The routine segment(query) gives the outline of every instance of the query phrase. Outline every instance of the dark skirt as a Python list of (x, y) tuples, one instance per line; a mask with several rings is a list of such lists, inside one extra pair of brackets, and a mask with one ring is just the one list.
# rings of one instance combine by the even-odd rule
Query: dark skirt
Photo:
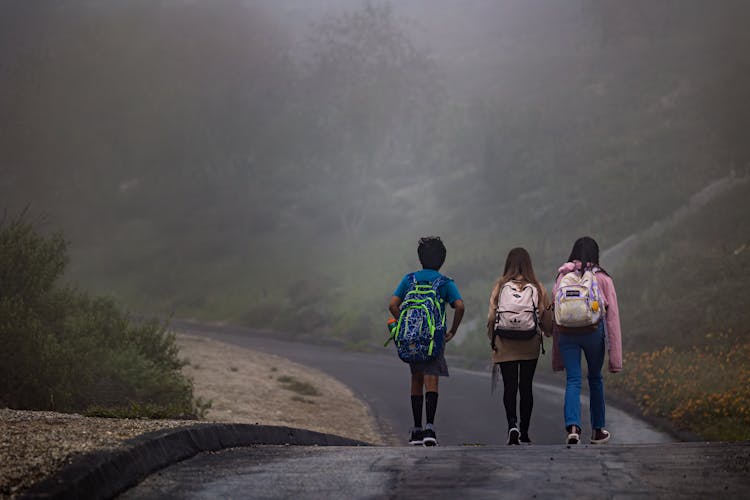
[(409, 363), (410, 369), (412, 374), (421, 372), (427, 375), (449, 377), (448, 366), (443, 353), (441, 353), (440, 356), (432, 360), (424, 362)]

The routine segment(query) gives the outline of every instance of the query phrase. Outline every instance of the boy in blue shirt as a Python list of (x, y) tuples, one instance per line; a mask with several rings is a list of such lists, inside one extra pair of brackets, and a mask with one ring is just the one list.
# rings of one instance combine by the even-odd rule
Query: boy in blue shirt
[[(411, 403), (415, 426), (411, 430), (409, 443), (413, 445), (437, 446), (437, 440), (433, 425), (437, 406), (438, 392), (438, 381), (440, 376), (449, 376), (447, 365), (443, 351), (435, 358), (427, 362), (410, 363), (411, 377)], [(419, 239), (418, 256), (423, 269), (414, 273), (417, 281), (433, 282), (442, 275), (438, 272), (446, 257), (446, 249), (439, 237), (427, 237)], [(445, 342), (450, 341), (455, 335), (464, 313), (464, 303), (452, 278), (437, 289), (439, 296), (454, 309), (454, 313), (451, 328), (445, 332)], [(406, 274), (394, 292), (389, 304), (389, 311), (396, 320), (400, 315), (400, 306), (410, 286), (409, 274)], [(426, 427), (422, 430), (422, 416), (423, 402), (426, 410)]]

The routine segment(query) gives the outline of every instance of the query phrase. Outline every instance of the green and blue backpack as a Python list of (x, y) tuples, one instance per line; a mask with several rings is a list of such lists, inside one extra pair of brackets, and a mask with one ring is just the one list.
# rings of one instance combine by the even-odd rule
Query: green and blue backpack
[(442, 352), (445, 341), (445, 302), (440, 296), (437, 290), (451, 279), (441, 275), (432, 281), (417, 281), (414, 272), (408, 275), (410, 285), (400, 306), (400, 315), (385, 345), (393, 339), (400, 359), (405, 362), (410, 363), (429, 361), (438, 357)]

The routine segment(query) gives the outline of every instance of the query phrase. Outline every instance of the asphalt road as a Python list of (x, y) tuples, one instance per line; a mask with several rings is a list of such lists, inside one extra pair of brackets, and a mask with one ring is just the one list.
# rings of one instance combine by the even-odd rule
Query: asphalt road
[(442, 498), (561, 498), (565, 499), (612, 498), (746, 498), (750, 487), (750, 443), (678, 443), (609, 405), (607, 418), (614, 437), (608, 445), (565, 446), (562, 442), (562, 376), (554, 384), (538, 383), (535, 388), (536, 406), (531, 430), (534, 446), (506, 446), (504, 418), (498, 395), (490, 396), (489, 374), (453, 369), (450, 379), (442, 381), (437, 431), (442, 445), (432, 448), (403, 446), (410, 421), (408, 368), (391, 353), (378, 354), (350, 353), (336, 347), (289, 342), (235, 328), (181, 327), (180, 331), (204, 335), (228, 343), (280, 355), (320, 369), (343, 381), (368, 403), (391, 440), (402, 446), (345, 447), (301, 446), (254, 446), (202, 453), (157, 472), (119, 497), (125, 499), (293, 498), (297, 499)]
[(276, 498), (312, 499), (409, 498), (526, 498), (584, 499), (625, 498), (746, 498), (750, 487), (750, 444), (675, 443), (658, 445), (581, 445), (568, 448), (564, 445), (413, 448), (409, 447), (329, 447), (267, 446), (239, 448), (198, 455), (151, 476), (120, 497), (124, 499), (149, 500), (153, 499)]
[[(410, 377), (408, 365), (398, 359), (393, 348), (377, 353), (350, 352), (332, 345), (313, 345), (300, 342), (283, 340), (248, 329), (232, 327), (219, 327), (173, 322), (174, 328), (180, 332), (203, 335), (226, 343), (283, 356), (299, 363), (317, 368), (345, 383), (359, 397), (369, 405), (389, 445), (405, 445), (412, 422), (409, 391)], [(494, 445), (505, 444), (507, 428), (501, 400), (501, 387), (492, 395), (490, 374), (454, 368), (450, 368), (450, 377), (440, 379), (438, 410), (435, 423), (440, 445), (460, 445), (471, 444)], [(536, 444), (558, 444), (563, 442), (565, 435), (562, 412), (564, 377), (560, 374), (543, 373), (548, 369), (540, 362), (535, 379), (534, 396), (534, 408), (530, 430), (531, 439)], [(609, 404), (607, 408), (607, 427), (612, 431), (612, 444), (662, 443), (673, 441), (671, 437)], [(584, 436), (589, 435), (587, 398), (582, 398)]]

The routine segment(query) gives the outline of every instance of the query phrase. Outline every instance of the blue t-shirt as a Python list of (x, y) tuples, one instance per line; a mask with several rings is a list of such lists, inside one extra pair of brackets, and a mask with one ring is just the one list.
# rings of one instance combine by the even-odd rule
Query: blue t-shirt
[[(458, 289), (453, 280), (449, 279), (445, 284), (441, 285), (438, 289), (438, 294), (447, 304), (452, 304), (457, 300), (462, 299)], [(417, 281), (426, 281), (431, 282), (442, 275), (437, 271), (429, 269), (423, 269), (414, 273)], [(402, 279), (393, 294), (403, 300), (410, 286), (409, 273), (402, 278)]]

